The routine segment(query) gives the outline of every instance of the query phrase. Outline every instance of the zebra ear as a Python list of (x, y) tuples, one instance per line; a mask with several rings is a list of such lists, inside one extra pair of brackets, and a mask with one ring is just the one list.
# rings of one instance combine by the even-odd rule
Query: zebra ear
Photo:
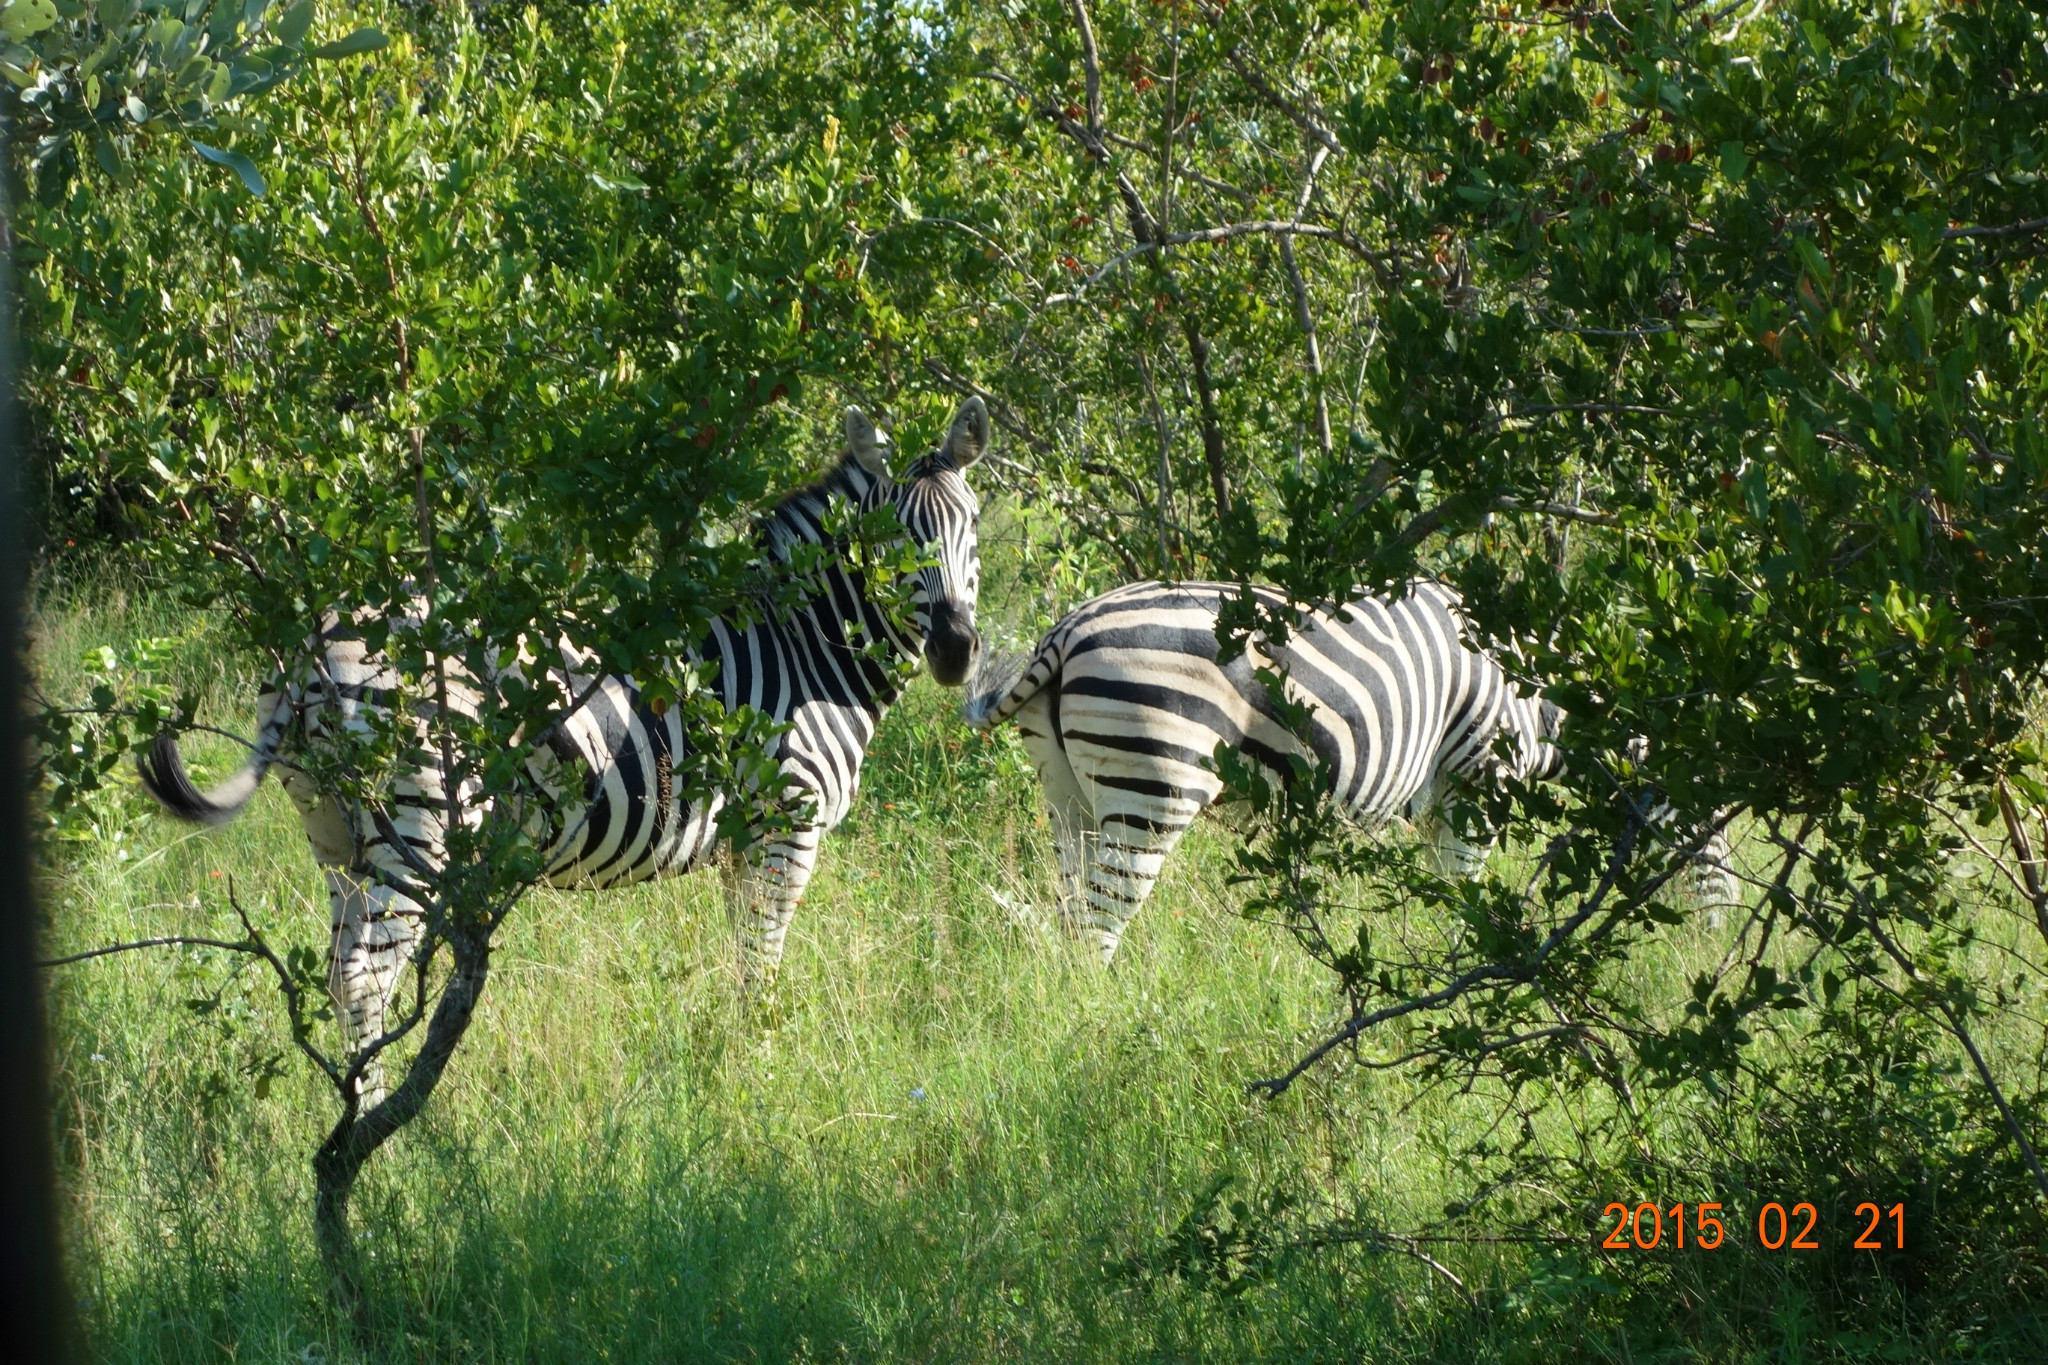
[(990, 417), (986, 405), (979, 396), (972, 396), (963, 402), (953, 420), (945, 446), (957, 468), (964, 470), (979, 460), (987, 448), (990, 431)]
[(888, 458), (889, 440), (858, 407), (848, 406), (844, 420), (846, 440), (850, 453), (863, 469), (878, 478), (887, 479), (891, 477)]

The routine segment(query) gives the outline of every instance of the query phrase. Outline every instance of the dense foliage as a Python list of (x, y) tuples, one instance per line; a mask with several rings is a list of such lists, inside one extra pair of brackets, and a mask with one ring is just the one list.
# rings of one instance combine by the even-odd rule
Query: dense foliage
[[(1555, 1216), (1537, 1189), (1565, 1188), (1583, 1231), (1606, 1196), (1674, 1199), (1791, 1181), (1842, 1205), (1910, 1186), (1915, 1218), (1949, 1218), (1944, 1251), (1816, 1268), (1812, 1282), (1847, 1314), (1907, 1282), (1969, 1318), (2040, 1292), (2048, 1189), (2039, 1003), (2048, 938), (2048, 788), (2034, 706), (2047, 657), (2041, 105), (2048, 33), (2038, 12), (1993, 4), (1569, 5), (1015, 2), (991, 9), (642, 5), (535, 13), (352, 10), (393, 42), (219, 123), (268, 193), (140, 139), (131, 185), (31, 171), (49, 204), (24, 211), (32, 376), (52, 525), (70, 540), (134, 545), (167, 579), (234, 612), (243, 644), (283, 654), (328, 603), (399, 603), (426, 576), (437, 622), (471, 642), (567, 634), (653, 682), (678, 643), (756, 584), (734, 518), (814, 458), (816, 423), (849, 398), (915, 423), (961, 392), (983, 392), (1012, 438), (1005, 477), (1122, 576), (1275, 581), (1306, 603), (1437, 573), (1463, 591), (1482, 632), (1570, 713), (1571, 778), (1554, 788), (1473, 792), (1468, 808), (1528, 856), (1476, 885), (1448, 884), (1337, 821), (1310, 778), (1282, 790), (1239, 772), (1262, 835), (1241, 855), (1249, 911), (1281, 920), (1343, 988), (1346, 1015), (1309, 1057), (1415, 1065), (1499, 1108), (1458, 1216), (1533, 1226)], [(1645, 997), (1634, 971), (1661, 942), (1709, 927), (1730, 945), (1675, 998)], [(1682, 895), (1684, 856), (1716, 825), (1736, 833), (1742, 903), (1701, 907)], [(462, 741), (483, 753), (560, 699), (531, 695)], [(1536, 1138), (1535, 1111), (1572, 1115), (1570, 1149)], [(1681, 1106), (1689, 1137), (1651, 1142), (1657, 1105)], [(89, 789), (109, 752), (81, 742), (71, 779)], [(425, 680), (433, 637), (392, 642)], [(1978, 1224), (1998, 1253), (1982, 1265), (1962, 1249)], [(1230, 634), (1286, 630), (1245, 610)]]
[[(334, 746), (313, 771), (339, 799), (380, 809), (392, 765), (427, 758), (495, 814), (451, 833), (445, 872), (419, 871), (428, 900), (418, 1010), (354, 1056), (326, 1058), (311, 1040), (318, 965), (276, 961), (302, 1051), (334, 1079), (344, 1112), (326, 1148), (359, 1164), (431, 1094), (483, 987), (491, 938), (537, 875), (540, 850), (519, 815), (538, 780), (525, 758), (571, 701), (554, 673), (504, 673), (522, 640), (637, 677), (653, 703), (686, 708), (695, 764), (678, 781), (733, 790), (735, 818), (770, 798), (751, 783), (767, 732), (749, 711), (727, 715), (680, 659), (717, 614), (773, 610), (798, 580), (765, 572), (740, 514), (821, 457), (810, 430), (887, 364), (882, 345), (906, 327), (845, 215), (891, 115), (887, 94), (840, 117), (810, 111), (816, 89), (872, 86), (861, 71), (920, 58), (904, 27), (841, 14), (731, 13), (710, 29), (654, 6), (615, 12), (562, 47), (534, 13), (484, 34), (466, 20), (375, 15), (400, 35), (384, 50), (236, 114), (231, 153), (263, 168), (232, 179), (163, 149), (127, 191), (76, 178), (19, 227), (35, 243), (33, 388), (62, 498), (95, 500), (100, 533), (125, 538), (195, 602), (225, 608), (241, 644), (289, 675), (310, 628), (333, 611), (356, 616), (403, 680), (388, 724)], [(54, 812), (103, 782), (130, 728), (100, 699), (93, 715), (46, 717)], [(417, 1023), (422, 1040), (390, 1102), (358, 1113), (355, 1078)], [(353, 1176), (323, 1174), (323, 1230), (340, 1261), (348, 1254), (337, 1207)], [(473, 719), (447, 706), (453, 692), (496, 679)], [(402, 721), (415, 702), (436, 714), (425, 735)], [(440, 946), (452, 954), (446, 983), (426, 988)]]
[[(1610, 1092), (1585, 1133), (1600, 1153), (1638, 1149), (1648, 1193), (1723, 1188), (1730, 1129), (1703, 1120), (1697, 1149), (1646, 1146), (1645, 1096), (1675, 1090), (1796, 1131), (1810, 1172), (1879, 1171), (1927, 1190), (2002, 1189), (1982, 1216), (2037, 1281), (2044, 1198), (2040, 1060), (1999, 1076), (1977, 1034), (2037, 1028), (2048, 917), (2039, 862), (2044, 788), (2032, 708), (2043, 670), (2042, 284), (2039, 91), (2048, 59), (2040, 17), (2009, 7), (1503, 8), (1450, 4), (1367, 11), (1272, 4), (1169, 11), (1041, 5), (1012, 16), (990, 70), (1038, 138), (1025, 196), (1060, 206), (1030, 219), (1043, 239), (993, 237), (993, 255), (1038, 266), (1009, 275), (1012, 363), (985, 381), (1014, 397), (1047, 477), (1087, 483), (1131, 570), (1273, 580), (1313, 602), (1435, 571), (1462, 589), (1484, 632), (1568, 710), (1573, 776), (1560, 790), (1477, 793), (1470, 811), (1541, 854), (1515, 878), (1451, 886), (1340, 827), (1311, 774), (1284, 792), (1233, 766), (1269, 837), (1243, 856), (1252, 910), (1281, 920), (1343, 983), (1351, 1015), (1303, 1064), (1351, 1045), (1497, 1096), (1507, 1118), (1586, 1087)], [(1676, 1000), (1644, 999), (1629, 967), (1657, 938), (1724, 909), (1686, 905), (1672, 876), (1716, 823), (1741, 833), (1744, 891), (1726, 956)], [(1968, 1111), (1880, 1159), (1895, 1138), (1808, 1096), (1852, 1073), (1904, 1078), (1947, 1058), (1973, 1078)], [(1547, 1220), (1541, 1179), (1598, 1202), (1617, 1184), (1610, 1157), (1550, 1150), (1527, 1130), (1473, 1150), (1493, 1213)], [(1394, 929), (1417, 906), (1463, 926), (1451, 946)], [(1811, 1052), (1761, 1062), (1759, 1035), (1811, 1029)], [(1645, 819), (1662, 798), (1681, 812), (1675, 825)], [(1230, 630), (1286, 630), (1245, 612)]]

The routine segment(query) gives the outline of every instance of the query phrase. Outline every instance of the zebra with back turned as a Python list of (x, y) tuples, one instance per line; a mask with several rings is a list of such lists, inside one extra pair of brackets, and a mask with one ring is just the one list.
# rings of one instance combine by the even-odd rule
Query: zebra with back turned
[[(1404, 814), (1426, 827), (1445, 873), (1473, 876), (1487, 851), (1461, 840), (1442, 811), (1453, 781), (1497, 775), (1547, 779), (1561, 773), (1560, 707), (1521, 691), (1491, 654), (1471, 647), (1457, 597), (1441, 584), (1418, 580), (1398, 599), (1365, 598), (1311, 612), (1285, 644), (1220, 664), (1215, 629), (1221, 601), (1240, 592), (1235, 584), (1143, 582), (1085, 602), (1051, 629), (1028, 660), (970, 694), (962, 714), (977, 729), (1014, 719), (1045, 792), (1058, 848), (1061, 920), (1074, 932), (1092, 931), (1105, 963), (1113, 958), (1127, 924), (1149, 897), (1165, 861), (1198, 814), (1218, 800), (1222, 784), (1210, 761), (1220, 743), (1281, 777), (1301, 744), (1280, 722), (1255, 668), (1265, 662), (1286, 669), (1291, 697), (1311, 709), (1311, 750), (1332, 766), (1336, 797), (1361, 824)], [(1284, 606), (1280, 593), (1255, 588), (1263, 606)]]
[[(833, 505), (861, 514), (892, 506), (907, 536), (935, 562), (915, 571), (909, 632), (900, 629), (857, 567), (840, 554), (817, 577), (800, 610), (750, 622), (719, 619), (691, 659), (716, 669), (712, 685), (728, 713), (746, 705), (788, 728), (775, 742), (783, 808), (799, 812), (797, 825), (747, 849), (736, 897), (743, 970), (751, 986), (773, 979), (791, 920), (811, 877), (822, 835), (845, 819), (855, 799), (864, 752), (900, 685), (894, 665), (924, 659), (939, 683), (962, 684), (977, 658), (978, 502), (962, 474), (982, 456), (990, 437), (987, 407), (976, 397), (961, 405), (944, 440), (897, 477), (889, 472), (889, 440), (856, 408), (845, 413), (847, 452), (822, 479), (783, 498), (760, 522), (760, 541), (770, 559), (787, 564), (797, 546), (827, 544)], [(214, 792), (198, 792), (185, 773), (174, 736), (160, 735), (142, 772), (146, 786), (174, 816), (216, 824), (236, 816), (275, 763), (327, 877), (332, 909), (329, 989), (357, 1047), (380, 1035), (389, 999), (418, 938), (421, 907), (401, 889), (412, 880), (411, 858), (440, 866), (446, 808), (441, 771), (433, 760), (391, 783), (386, 824), (323, 793), (290, 756), (337, 724), (362, 730), (387, 703), (399, 679), (348, 623), (330, 619), (300, 672), (273, 683), (258, 699), (259, 731), (248, 764)], [(560, 792), (555, 809), (537, 813), (548, 833), (545, 882), (562, 887), (608, 887), (689, 872), (716, 854), (722, 794), (692, 801), (673, 779), (686, 744), (680, 711), (650, 708), (630, 677), (583, 674), (566, 656), (559, 678), (567, 695), (587, 699), (556, 725), (547, 749), (529, 761), (545, 789)], [(476, 687), (452, 688), (451, 708), (476, 705)], [(405, 841), (411, 856), (394, 849), (387, 837)]]

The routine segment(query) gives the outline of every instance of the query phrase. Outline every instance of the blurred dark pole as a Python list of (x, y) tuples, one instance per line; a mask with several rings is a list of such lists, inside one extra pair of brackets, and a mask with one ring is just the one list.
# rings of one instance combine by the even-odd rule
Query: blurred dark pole
[[(42, 990), (36, 963), (36, 919), (27, 804), (27, 752), (23, 721), (28, 530), (23, 517), (21, 439), (16, 393), (17, 347), (12, 262), (13, 224), (0, 186), (0, 1360), (54, 1364), (68, 1358), (69, 1303), (63, 1291), (56, 1226)], [(6, 146), (0, 141), (0, 169), (6, 165)]]

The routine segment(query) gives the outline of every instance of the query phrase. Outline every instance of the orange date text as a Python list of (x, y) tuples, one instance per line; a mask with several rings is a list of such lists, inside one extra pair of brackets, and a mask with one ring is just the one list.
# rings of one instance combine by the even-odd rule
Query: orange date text
[[(1666, 1208), (1651, 1200), (1632, 1205), (1617, 1201), (1605, 1207), (1601, 1218), (1613, 1220), (1598, 1245), (1607, 1250), (1649, 1250), (1668, 1245), (1677, 1250), (1713, 1251), (1731, 1243), (1731, 1224), (1738, 1232), (1748, 1227), (1747, 1221), (1728, 1213), (1723, 1202), (1679, 1202)], [(1758, 1208), (1754, 1221), (1755, 1245), (1770, 1251), (1820, 1251), (1819, 1212), (1810, 1201), (1787, 1204), (1773, 1200)], [(1887, 1209), (1866, 1201), (1855, 1206), (1853, 1250), (1903, 1250), (1905, 1246), (1905, 1212), (1902, 1202)]]

